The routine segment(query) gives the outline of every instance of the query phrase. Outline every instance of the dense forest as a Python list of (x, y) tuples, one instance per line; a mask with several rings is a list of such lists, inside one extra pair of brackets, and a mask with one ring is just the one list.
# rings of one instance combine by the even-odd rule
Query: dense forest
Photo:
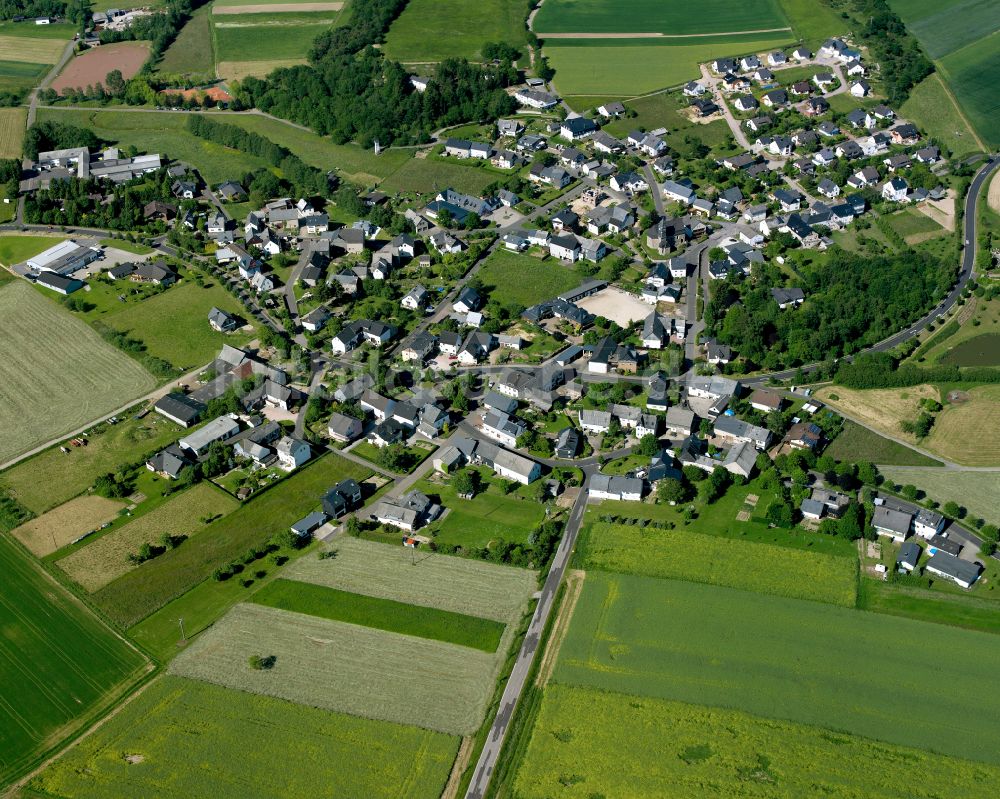
[(7, 20), (19, 17), (63, 16), (66, 12), (67, 4), (66, 0), (0, 0), (0, 19)]
[(511, 112), (517, 103), (503, 90), (518, 80), (510, 59), (517, 55), (507, 47), (496, 49), (501, 56), (493, 64), (478, 66), (459, 59), (446, 60), (438, 66), (435, 79), (423, 94), (412, 89), (408, 72), (401, 64), (386, 59), (375, 47), (405, 5), (405, 0), (365, 0), (363, 7), (355, 6), (351, 24), (326, 31), (317, 38), (309, 54), (310, 64), (277, 70), (266, 79), (246, 78), (236, 93), (237, 102), (302, 124), (341, 143), (355, 139), (368, 148), (376, 140), (383, 144), (424, 142), (436, 128), (467, 121), (492, 119)]
[(889, 353), (872, 353), (860, 356), (851, 363), (845, 362), (840, 365), (834, 379), (836, 383), (852, 388), (861, 389), (906, 387), (926, 383), (1000, 383), (1000, 370), (987, 367), (960, 368), (956, 366), (937, 366), (925, 368), (909, 364), (898, 364), (897, 359)]
[(752, 277), (731, 276), (717, 287), (705, 313), (708, 334), (729, 345), (753, 367), (776, 369), (854, 353), (886, 338), (922, 314), (947, 292), (954, 279), (954, 269), (929, 254), (909, 251), (878, 256), (863, 256), (835, 248), (801, 281), (807, 300), (799, 309), (780, 311), (769, 290), (785, 282), (774, 266), (756, 267)]
[(87, 147), (92, 150), (99, 147), (101, 143), (97, 136), (89, 129), (77, 127), (72, 125), (48, 121), (33, 124), (27, 131), (24, 142), (24, 155), (31, 160), (37, 159), (39, 151), (45, 151), (75, 147)]
[(204, 116), (192, 115), (188, 119), (187, 128), (192, 134), (209, 141), (259, 157), (272, 166), (279, 168), (285, 181), (294, 189), (294, 193), (299, 196), (329, 196), (330, 184), (325, 172), (307, 164), (287, 149), (256, 133), (250, 132), (232, 124), (216, 122)]

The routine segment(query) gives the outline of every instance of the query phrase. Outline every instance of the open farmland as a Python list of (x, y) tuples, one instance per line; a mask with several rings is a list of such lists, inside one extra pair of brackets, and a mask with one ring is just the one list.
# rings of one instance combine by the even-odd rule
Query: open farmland
[(164, 53), (157, 66), (157, 70), (162, 73), (199, 74), (213, 74), (215, 66), (214, 49), (210, 16), (212, 8), (209, 4), (196, 10)]
[(13, 36), (4, 31), (0, 36), (0, 60), (6, 61), (48, 65), (57, 63), (68, 42), (66, 40), (45, 38), (35, 38), (23, 36)]
[(909, 466), (941, 466), (941, 463), (897, 442), (883, 437), (851, 421), (846, 421), (841, 432), (824, 452), (837, 460), (854, 462), (867, 461), (878, 464)]
[[(22, 143), (25, 130), (26, 112), (25, 108), (0, 108), (0, 158), (19, 158), (22, 153)], [(0, 90), (3, 89), (2, 65), (0, 65)]]
[(418, 606), (387, 599), (347, 592), (312, 583), (277, 579), (253, 596), (253, 602), (265, 606), (371, 628), (474, 648), (487, 652), (496, 652), (505, 626), (498, 622), (443, 610)]
[(597, 523), (590, 528), (580, 548), (582, 567), (701, 582), (853, 607), (856, 599), (857, 570), (855, 560), (761, 543), (729, 539), (679, 530), (663, 530), (629, 525)]
[(1000, 366), (1000, 333), (988, 333), (975, 336), (953, 346), (949, 350), (940, 360), (940, 363), (962, 367), (989, 366)]
[(464, 0), (411, 0), (389, 29), (384, 49), (388, 57), (403, 62), (434, 62), (454, 57), (480, 60), (482, 45), (492, 42), (505, 42), (517, 47), (524, 47), (526, 32), (524, 25), (525, 5), (521, 0), (486, 0), (471, 4)]
[[(994, 745), (1000, 724), (1000, 697), (980, 689), (991, 682), (993, 665), (1000, 654), (1000, 636), (827, 605), (691, 583), (591, 572), (587, 577), (554, 673), (555, 682), (619, 691), (644, 696), (738, 709), (757, 715), (825, 727), (901, 745), (998, 764), (1000, 753)], [(923, 692), (918, 703), (899, 702), (900, 674), (932, 673), (950, 688), (947, 692)]]
[(63, 237), (22, 235), (11, 235), (0, 235), (0, 262), (8, 267), (26, 260), (65, 240)]
[[(987, 385), (967, 390), (968, 399), (960, 402), (948, 404), (938, 416), (929, 436), (925, 441), (926, 449), (963, 465), (976, 466), (1000, 466), (1000, 385)], [(974, 438), (969, 432), (974, 430)]]
[[(105, 324), (144, 342), (149, 354), (163, 359), (186, 371), (210, 362), (225, 343), (240, 347), (252, 338), (252, 333), (239, 331), (229, 334), (219, 333), (211, 328), (207, 320), (210, 309), (216, 307), (233, 314), (247, 316), (239, 301), (212, 278), (208, 278), (204, 287), (188, 280), (161, 293), (137, 303), (126, 305), (122, 310), (100, 317)], [(184, 336), (177, 336), (178, 330), (184, 330)]]
[(69, 544), (82, 535), (98, 528), (103, 524), (114, 520), (124, 506), (122, 502), (94, 495), (88, 495), (76, 498), (20, 526), (13, 531), (13, 535), (34, 554), (39, 557), (43, 557)]
[(349, 591), (506, 622), (515, 621), (523, 612), (528, 598), (535, 589), (536, 575), (531, 571), (432, 553), (424, 553), (414, 562), (412, 553), (400, 547), (343, 536), (332, 545), (337, 557), (322, 560), (303, 558), (290, 567), (287, 576), (292, 579), (310, 582)]
[(579, 274), (556, 259), (550, 258), (543, 261), (538, 258), (497, 249), (485, 261), (477, 274), (491, 299), (503, 305), (530, 306), (577, 287), (583, 281)]
[(89, 592), (94, 592), (129, 571), (144, 568), (129, 563), (128, 556), (137, 552), (142, 544), (156, 545), (164, 534), (176, 537), (190, 537), (205, 529), (204, 518), (223, 515), (237, 507), (237, 501), (208, 483), (201, 483), (171, 499), (153, 510), (99, 538), (58, 561), (58, 566), (72, 579)]
[(899, 466), (882, 468), (881, 472), (886, 479), (901, 485), (912, 484), (925, 491), (929, 497), (943, 504), (951, 500), (966, 508), (971, 518), (980, 517), (986, 519), (988, 523), (1000, 524), (1000, 471), (979, 471), (928, 469)]
[(921, 43), (931, 58), (938, 59), (977, 41), (1000, 29), (1000, 6), (990, 0), (890, 0), (890, 4)]
[(545, 56), (556, 72), (553, 82), (561, 94), (568, 95), (612, 95), (630, 97), (682, 84), (699, 76), (699, 63), (718, 58), (777, 49), (791, 43), (793, 36), (789, 34), (766, 34), (668, 39), (546, 39), (544, 47)]
[(41, 571), (8, 540), (0, 536), (0, 571), (3, 575), (3, 590), (0, 594), (0, 617), (3, 621), (3, 633), (0, 637), (0, 682), (5, 690), (0, 708), (0, 785), (7, 781), (68, 736), (122, 693), (126, 683), (138, 678), (146, 665), (145, 657), (103, 625), (74, 598)]
[(243, 555), (251, 547), (261, 545), (274, 534), (283, 530), (318, 506), (323, 493), (342, 479), (349, 477), (361, 480), (370, 475), (370, 471), (332, 453), (328, 453), (308, 464), (221, 519), (212, 523), (204, 533), (150, 561), (141, 569), (126, 573), (93, 595), (94, 602), (115, 621), (123, 626), (131, 626), (209, 576), (215, 568)]
[[(101, 416), (155, 387), (155, 380), (135, 361), (103, 341), (95, 331), (25, 283), (19, 281), (0, 288), (0, 428), (6, 432), (0, 441), (0, 463)], [(46, 364), (44, 369), (25, 370), (24, 364)]]
[[(546, 799), (553, 796), (581, 798), (600, 796), (681, 796), (691, 799), (722, 796), (801, 797), (821, 795), (841, 799), (864, 796), (870, 799), (933, 799), (940, 796), (971, 797), (1000, 777), (997, 767), (905, 748), (809, 726), (755, 717), (742, 712), (556, 685), (546, 688), (528, 749), (517, 775), (516, 794), (523, 799)], [(642, 740), (643, 746), (628, 746), (622, 742)]]
[[(249, 785), (258, 799), (276, 799), (289, 796), (329, 796), (420, 799), (440, 795), (458, 748), (458, 739), (430, 731), (339, 714), (204, 683), (167, 676), (161, 678), (93, 734), (82, 740), (32, 780), (28, 789), (54, 799), (115, 799), (126, 796), (213, 797), (217, 799), (245, 799)], [(134, 756), (131, 762), (122, 754)]]
[(706, 0), (698, 5), (698, 13), (692, 13), (690, 8), (682, 3), (653, 0), (633, 0), (625, 6), (613, 0), (546, 0), (535, 17), (533, 28), (542, 39), (548, 33), (658, 33), (676, 36), (785, 29), (788, 24), (776, 0), (748, 0), (735, 6), (725, 0)]
[(103, 424), (88, 431), (88, 444), (84, 447), (66, 447), (71, 451), (64, 453), (56, 446), (23, 461), (2, 474), (0, 481), (12, 491), (17, 500), (36, 514), (40, 514), (69, 500), (87, 489), (102, 474), (117, 471), (121, 466), (141, 460), (182, 436), (182, 428), (153, 412), (142, 419), (129, 418), (114, 425)]
[(900, 421), (917, 419), (922, 398), (940, 402), (940, 392), (935, 386), (924, 384), (900, 389), (856, 390), (837, 385), (818, 389), (816, 396), (860, 423), (909, 443), (916, 443), (915, 437), (900, 430)]
[(942, 81), (940, 74), (933, 73), (912, 89), (908, 98), (900, 108), (900, 112), (906, 119), (910, 119), (923, 131), (940, 142), (956, 156), (981, 150), (983, 145), (978, 141), (977, 136), (961, 113), (956, 101)]
[(149, 57), (150, 45), (146, 42), (119, 42), (88, 50), (70, 61), (57, 78), (52, 82), (51, 87), (58, 92), (65, 93), (67, 89), (84, 89), (88, 86), (102, 84), (108, 72), (116, 69), (120, 71), (125, 79), (132, 78), (138, 72)]
[[(459, 646), (248, 604), (239, 604), (172, 661), (170, 673), (317, 707), (459, 735), (471, 735), (481, 724), (498, 665), (494, 655)], [(272, 669), (254, 670), (247, 665), (248, 657), (276, 657)]]

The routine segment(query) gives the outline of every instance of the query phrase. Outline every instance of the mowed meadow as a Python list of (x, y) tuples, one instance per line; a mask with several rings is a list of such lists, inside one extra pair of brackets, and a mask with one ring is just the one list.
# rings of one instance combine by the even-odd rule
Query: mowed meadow
[(0, 287), (0, 429), (5, 430), (0, 445), (0, 463), (115, 410), (154, 388), (156, 380), (135, 361), (105, 342), (94, 330), (31, 286), (19, 280)]
[[(995, 746), (1000, 700), (981, 686), (990, 684), (993, 666), (1000, 655), (1000, 636), (816, 603), (693, 583), (593, 572), (588, 573), (552, 677), (556, 683), (738, 710), (758, 716), (817, 726), (909, 747), (1000, 765), (1000, 753)], [(900, 701), (909, 674), (932, 674), (949, 691), (923, 691), (911, 702)]]
[(98, 620), (84, 606), (39, 569), (7, 537), (0, 537), (0, 572), (3, 576), (3, 589), (0, 593), (0, 617), (4, 634), (0, 635), (0, 683), (4, 688), (4, 700), (0, 705), (0, 784), (6, 783), (108, 706), (145, 672), (147, 659)]

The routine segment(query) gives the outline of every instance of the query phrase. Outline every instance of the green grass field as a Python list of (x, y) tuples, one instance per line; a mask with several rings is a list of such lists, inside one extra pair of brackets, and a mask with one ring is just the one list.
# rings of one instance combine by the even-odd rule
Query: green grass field
[(72, 579), (89, 592), (94, 592), (126, 573), (144, 567), (132, 565), (127, 556), (137, 552), (144, 542), (156, 546), (163, 534), (189, 538), (205, 530), (204, 519), (224, 515), (239, 506), (236, 500), (206, 482), (177, 495), (152, 510), (100, 537), (58, 561), (58, 566)]
[(994, 333), (984, 333), (972, 337), (951, 346), (946, 354), (939, 361), (944, 364), (966, 367), (983, 366), (995, 366), (1000, 365), (1000, 334)]
[[(554, 673), (555, 682), (741, 710), (761, 716), (809, 724), (948, 755), (1000, 764), (1000, 753), (993, 744), (1000, 721), (1000, 698), (982, 690), (1000, 653), (1000, 638), (992, 635), (828, 605), (697, 584), (593, 572), (588, 574)], [(947, 692), (924, 691), (917, 702), (899, 701), (901, 674), (931, 673), (950, 687)]]
[(99, 138), (124, 146), (134, 145), (144, 152), (158, 152), (172, 159), (193, 164), (207, 182), (212, 184), (241, 179), (245, 172), (268, 166), (260, 159), (193, 136), (186, 130), (186, 113), (169, 114), (153, 112), (146, 113), (110, 110), (60, 109), (42, 109), (38, 110), (38, 121), (55, 121), (91, 129)]
[[(755, 717), (742, 712), (557, 685), (546, 687), (527, 753), (517, 774), (516, 795), (524, 799), (546, 799), (553, 796), (580, 797), (614, 796), (753, 797), (865, 797), (871, 799), (931, 799), (938, 796), (971, 797), (1000, 777), (1000, 770), (993, 766), (937, 755), (810, 726)], [(643, 746), (631, 746), (623, 743), (642, 740)]]
[(213, 39), (211, 25), (211, 5), (207, 4), (195, 11), (172, 43), (164, 53), (156, 68), (160, 73), (199, 74), (213, 74), (215, 64)]
[(327, 21), (303, 24), (285, 23), (277, 16), (271, 17), (273, 24), (249, 24), (245, 22), (232, 22), (230, 17), (215, 17), (212, 24), (215, 55), (217, 62), (253, 60), (304, 59), (316, 37), (329, 28), (335, 14), (324, 15)]
[(859, 594), (859, 609), (994, 634), (1000, 634), (1000, 616), (997, 612), (996, 600), (963, 593), (945, 593), (914, 586), (884, 583), (880, 580), (864, 579)]
[(30, 790), (55, 799), (114, 799), (125, 796), (211, 796), (220, 799), (244, 799), (251, 789), (254, 796), (269, 799), (286, 796), (346, 796), (421, 799), (441, 793), (459, 745), (458, 738), (415, 728), (379, 722), (297, 705), (276, 699), (168, 676), (159, 679), (112, 720), (87, 737), (31, 781)]
[(467, 166), (456, 162), (429, 158), (418, 159), (414, 158), (407, 161), (385, 178), (380, 187), (385, 192), (421, 192), (440, 191), (448, 186), (462, 193), (480, 194), (487, 185), (498, 180), (501, 173), (476, 166)]
[[(25, 131), (26, 109), (15, 107), (0, 109), (0, 158), (19, 158), (22, 153), (22, 144)], [(0, 71), (0, 89), (4, 89), (4, 81), (2, 77), (2, 71)], [(14, 208), (14, 201), (10, 207)]]
[(838, 460), (854, 462), (869, 461), (878, 464), (905, 466), (940, 466), (940, 463), (903, 445), (885, 438), (850, 421), (846, 421), (843, 430), (829, 446), (825, 453)]
[(531, 571), (473, 560), (425, 552), (415, 559), (412, 552), (398, 545), (390, 545), (349, 537), (340, 537), (331, 547), (337, 556), (320, 560), (313, 557), (300, 559), (290, 566), (286, 575), (291, 579), (323, 585), (342, 590), (509, 623), (522, 616), (529, 598), (536, 586), (536, 574)]
[[(99, 335), (64, 309), (21, 281), (4, 285), (0, 292), (0, 378), (7, 400), (0, 409), (0, 428), (6, 432), (0, 441), (0, 463), (114, 410), (155, 387), (157, 381), (135, 361), (102, 340)], [(30, 364), (44, 364), (45, 368), (25, 368)]]
[(312, 583), (277, 579), (253, 596), (253, 603), (284, 610), (381, 630), (469, 647), (487, 652), (495, 652), (504, 630), (504, 624), (463, 614), (343, 591)]
[(893, 466), (879, 469), (888, 480), (901, 485), (912, 484), (925, 491), (929, 497), (943, 504), (949, 501), (955, 501), (966, 508), (971, 518), (980, 517), (986, 519), (988, 523), (1000, 524), (1000, 472), (988, 471), (926, 469), (901, 466)]
[[(170, 664), (170, 673), (325, 709), (460, 735), (471, 735), (481, 725), (501, 656), (461, 646), (244, 603), (237, 605), (185, 649)], [(258, 671), (248, 667), (249, 656), (275, 657), (273, 668)]]
[(939, 59), (1000, 29), (1000, 6), (988, 0), (948, 0), (932, 3), (910, 0), (890, 0), (890, 5), (897, 12), (920, 42), (931, 58)]
[(657, 32), (673, 35), (754, 31), (786, 27), (788, 23), (777, 0), (748, 0), (735, 7), (724, 0), (707, 0), (699, 5), (698, 13), (694, 14), (683, 4), (658, 2), (658, 0), (634, 0), (625, 7), (610, 0), (546, 0), (535, 17), (534, 29), (542, 39), (546, 33), (562, 32), (573, 33), (616, 33)]
[(63, 237), (22, 235), (9, 235), (0, 235), (0, 263), (9, 266), (22, 262), (65, 240)]
[(945, 87), (939, 74), (933, 73), (910, 91), (909, 97), (900, 109), (900, 113), (906, 118), (911, 120), (930, 136), (936, 139), (956, 156), (978, 151), (981, 149), (972, 130), (959, 111), (955, 101)]
[(489, 299), (510, 306), (531, 306), (543, 300), (552, 298), (579, 285), (582, 281), (579, 274), (554, 259), (541, 260), (535, 257), (517, 254), (499, 248), (488, 257), (477, 274), (485, 287)]
[(0, 785), (4, 784), (66, 738), (121, 695), (127, 684), (139, 678), (146, 664), (146, 658), (103, 625), (74, 598), (32, 564), (6, 537), (0, 537), (0, 570), (4, 574), (0, 603), (3, 633), (0, 637), (0, 682), (4, 696), (0, 706)]
[[(214, 306), (237, 315), (246, 313), (239, 302), (214, 279), (208, 278), (208, 286), (202, 287), (191, 281), (185, 281), (162, 293), (137, 303), (125, 306), (123, 310), (102, 316), (101, 320), (110, 326), (142, 341), (151, 355), (161, 358), (186, 371), (208, 363), (216, 356), (223, 344), (242, 345), (254, 337), (253, 333), (239, 331), (229, 334), (218, 333), (210, 327), (207, 320), (209, 310)], [(184, 330), (184, 336), (177, 336), (178, 330)]]
[(778, 49), (790, 43), (793, 37), (790, 31), (786, 36), (781, 34), (667, 40), (649, 39), (559, 39), (546, 41), (544, 50), (550, 64), (556, 71), (553, 83), (562, 94), (618, 95), (628, 97), (682, 84), (700, 75), (697, 64), (717, 58)]
[(84, 491), (102, 474), (116, 471), (122, 466), (140, 461), (183, 435), (181, 428), (157, 414), (152, 413), (140, 420), (131, 418), (114, 425), (102, 425), (88, 433), (88, 445), (84, 447), (69, 447), (70, 453), (62, 453), (57, 446), (44, 451), (0, 474), (0, 483), (10, 489), (19, 502), (38, 514), (60, 505)]
[(794, 32), (805, 44), (815, 51), (824, 40), (830, 37), (842, 35), (849, 23), (841, 18), (831, 3), (813, 0), (779, 0), (780, 5)]
[(524, 45), (526, 32), (524, 27), (525, 5), (517, 0), (489, 0), (472, 4), (458, 0), (412, 0), (390, 27), (384, 48), (388, 57), (404, 62), (431, 62), (456, 57), (478, 60), (481, 56), (481, 48), (486, 43), (504, 41), (518, 48)]
[(286, 528), (318, 506), (321, 495), (338, 481), (347, 477), (362, 479), (371, 472), (330, 452), (299, 470), (228, 515), (212, 523), (204, 532), (145, 564), (143, 568), (125, 574), (93, 595), (94, 602), (114, 621), (126, 627), (134, 624), (208, 577), (215, 568), (243, 555), (250, 547), (262, 544), (273, 534)]
[(857, 569), (856, 560), (766, 544), (694, 533), (684, 530), (661, 530), (630, 525), (598, 523), (591, 526), (578, 545), (579, 562), (583, 568), (709, 583), (777, 595), (854, 607), (856, 601)]

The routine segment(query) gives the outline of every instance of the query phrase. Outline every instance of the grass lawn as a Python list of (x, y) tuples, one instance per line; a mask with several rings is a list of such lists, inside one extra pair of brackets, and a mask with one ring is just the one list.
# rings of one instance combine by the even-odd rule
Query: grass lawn
[[(137, 553), (142, 544), (157, 545), (163, 534), (185, 539), (200, 533), (206, 528), (206, 520), (222, 516), (238, 507), (238, 502), (206, 481), (176, 495), (154, 509), (102, 536), (58, 561), (58, 566), (72, 579), (89, 592), (94, 592), (124, 574), (144, 567), (129, 563), (128, 556)], [(179, 546), (187, 544), (186, 539)]]
[[(214, 331), (207, 322), (209, 311), (213, 306), (237, 315), (246, 314), (240, 303), (213, 278), (207, 278), (203, 288), (191, 280), (185, 280), (164, 292), (101, 317), (103, 322), (142, 341), (151, 355), (165, 359), (182, 370), (189, 370), (212, 361), (224, 343), (239, 347), (253, 338), (256, 333), (240, 330), (227, 334)], [(185, 331), (181, 337), (176, 334), (179, 329)]]
[(578, 273), (554, 259), (541, 260), (534, 257), (510, 252), (504, 249), (497, 249), (485, 260), (477, 275), (482, 282), (490, 299), (506, 306), (530, 306), (544, 300), (553, 298), (565, 291), (575, 288), (583, 281)]
[(0, 262), (8, 267), (26, 260), (64, 241), (66, 237), (40, 236), (9, 234), (11, 235), (0, 235)]
[(195, 11), (163, 55), (156, 67), (159, 73), (202, 74), (213, 74), (215, 64), (213, 40), (211, 26), (211, 4), (207, 4)]
[[(171, 662), (170, 673), (316, 707), (403, 724), (413, 724), (448, 734), (469, 735), (479, 728), (493, 687), (499, 658), (504, 657), (469, 648), (271, 608), (243, 602), (232, 609)], [(252, 670), (246, 662), (254, 653), (262, 657), (276, 656), (272, 669)]]
[(938, 593), (921, 587), (888, 584), (880, 580), (862, 579), (858, 608), (865, 610), (995, 634), (1000, 634), (1000, 616), (997, 612), (996, 600), (965, 594)]
[(959, 112), (956, 102), (947, 90), (939, 74), (934, 72), (911, 90), (909, 97), (900, 109), (901, 115), (915, 123), (918, 128), (937, 140), (955, 156), (960, 156), (981, 150), (980, 145), (965, 119)]
[(147, 563), (141, 568), (123, 575), (93, 595), (94, 602), (114, 621), (125, 627), (131, 626), (210, 576), (215, 568), (242, 556), (251, 547), (261, 545), (274, 534), (283, 530), (318, 506), (323, 493), (341, 479), (352, 477), (359, 480), (368, 476), (368, 470), (329, 452), (314, 460), (268, 490), (256, 495), (235, 511), (209, 525), (205, 531)]
[[(402, 472), (407, 474), (412, 472), (437, 448), (432, 445), (428, 446), (420, 444), (405, 448)], [(377, 465), (379, 461), (380, 449), (367, 441), (361, 441), (350, 449), (352, 453)]]
[[(736, 709), (765, 717), (821, 726), (905, 746), (999, 764), (1000, 755), (993, 743), (1000, 727), (1000, 697), (983, 691), (1000, 651), (998, 636), (834, 606), (693, 583), (589, 572), (552, 677), (557, 683), (622, 691), (631, 694)], [(931, 672), (951, 687), (948, 692), (923, 692), (919, 702), (899, 703), (899, 667), (913, 673)], [(859, 672), (858, 655), (864, 653), (863, 677)]]
[[(134, 360), (105, 342), (99, 335), (56, 303), (42, 296), (26, 283), (18, 281), (0, 287), (0, 381), (7, 399), (0, 410), (0, 428), (6, 432), (0, 441), (0, 463), (29, 450), (107, 413), (154, 388), (157, 381)], [(44, 369), (25, 370), (24, 364), (46, 364)]]
[(403, 62), (434, 62), (454, 57), (481, 60), (481, 46), (490, 42), (505, 42), (517, 47), (524, 47), (526, 33), (524, 19), (526, 12), (524, 3), (517, 0), (488, 0), (473, 4), (458, 0), (412, 0), (390, 27), (384, 49), (389, 58)]
[(674, 35), (682, 35), (782, 28), (788, 24), (777, 0), (749, 0), (735, 8), (725, 0), (707, 0), (699, 5), (699, 13), (693, 15), (681, 4), (659, 2), (655, 0), (634, 0), (625, 6), (610, 0), (546, 0), (536, 16), (533, 27), (543, 39), (545, 32), (625, 33), (644, 32), (657, 32)]
[[(0, 158), (20, 158), (22, 154), (22, 143), (25, 130), (26, 109), (18, 107), (0, 109)], [(0, 88), (3, 87), (2, 69), (0, 69)]]
[(1000, 365), (1000, 334), (994, 332), (976, 335), (959, 343), (952, 342), (947, 352), (940, 359), (940, 363), (962, 367), (983, 366), (995, 366)]
[(38, 111), (38, 121), (54, 121), (91, 129), (101, 139), (124, 146), (134, 145), (144, 152), (157, 152), (172, 159), (189, 163), (196, 167), (207, 182), (214, 185), (228, 180), (239, 180), (246, 172), (268, 167), (264, 160), (193, 136), (186, 130), (186, 114), (179, 112), (174, 113), (140, 112), (57, 108), (49, 109), (43, 108)]
[(846, 421), (842, 431), (824, 452), (837, 460), (856, 462), (868, 461), (878, 464), (908, 466), (941, 466), (942, 464), (897, 442), (887, 439), (851, 421)]
[(928, 216), (913, 208), (908, 208), (890, 215), (886, 218), (889, 226), (904, 238), (911, 236), (930, 233), (945, 233), (944, 228)]
[(0, 568), (3, 574), (2, 614), (4, 632), (0, 639), (0, 682), (3, 686), (3, 700), (0, 707), (0, 785), (17, 775), (108, 706), (144, 671), (147, 661), (137, 650), (113, 633), (75, 599), (40, 570), (6, 537), (0, 537)]
[(53, 447), (18, 464), (0, 475), (0, 482), (10, 490), (19, 502), (35, 513), (40, 514), (69, 500), (89, 488), (99, 475), (116, 471), (122, 466), (142, 461), (147, 457), (182, 436), (184, 431), (178, 426), (156, 413), (150, 413), (142, 419), (129, 418), (115, 425), (102, 424), (88, 431), (88, 445), (84, 447), (68, 447), (70, 453), (62, 453), (58, 447)]
[[(211, 796), (220, 799), (244, 799), (249, 784), (259, 797), (332, 795), (419, 799), (441, 793), (459, 745), (458, 738), (421, 729), (358, 718), (208, 684), (167, 676), (159, 679), (106, 724), (78, 744), (31, 781), (30, 789), (51, 797), (82, 799), (109, 799), (124, 796)], [(121, 753), (142, 753), (142, 765), (130, 765)], [(275, 752), (280, 752), (280, 768), (275, 768)]]
[(152, 248), (144, 244), (137, 242), (133, 242), (126, 239), (110, 238), (100, 240), (100, 245), (104, 247), (118, 249), (130, 253), (138, 255), (147, 255), (155, 252)]
[(685, 530), (664, 530), (630, 525), (597, 523), (589, 526), (577, 549), (578, 562), (585, 568), (701, 582), (853, 607), (856, 601), (857, 571), (856, 560), (756, 542), (728, 539), (716, 535), (695, 533)]
[(455, 161), (427, 158), (412, 158), (391, 174), (381, 183), (380, 188), (387, 192), (429, 192), (450, 187), (462, 193), (480, 194), (485, 187), (499, 179), (501, 174), (476, 166), (467, 166)]
[[(551, 684), (545, 689), (532, 737), (516, 779), (516, 795), (525, 799), (539, 799), (566, 794), (567, 782), (582, 790), (573, 796), (815, 796), (818, 789), (826, 796), (863, 796), (872, 799), (895, 799), (905, 793), (914, 796), (975, 796), (983, 783), (1000, 777), (996, 767), (883, 743), (807, 725), (765, 719), (737, 711)], [(920, 787), (913, 786), (909, 775), (914, 771), (920, 772)], [(639, 739), (647, 745), (632, 746)]]
[(442, 504), (449, 509), (447, 515), (427, 528), (439, 546), (445, 544), (460, 546), (465, 550), (484, 547), (499, 539), (517, 542), (526, 541), (532, 530), (544, 520), (544, 507), (528, 495), (529, 488), (520, 486), (510, 494), (503, 494), (488, 469), (478, 469), (481, 483), (487, 487), (470, 500), (459, 498), (449, 483), (425, 480), (416, 487), (426, 494), (439, 497)]
[[(212, 22), (215, 55), (218, 62), (247, 60), (247, 56), (253, 56), (252, 60), (269, 60), (305, 58), (314, 40), (329, 27), (335, 12), (331, 12), (326, 22), (300, 24), (286, 23), (277, 17), (271, 17), (272, 24), (250, 25), (244, 22), (232, 22), (224, 17), (215, 17)], [(265, 22), (266, 17), (259, 21)]]
[[(960, 366), (983, 366), (997, 363), (995, 355), (986, 359), (988, 348), (983, 346), (991, 343), (1000, 332), (1000, 300), (987, 300), (973, 297), (952, 319), (930, 336), (914, 355), (917, 363), (955, 363)], [(978, 346), (966, 344), (978, 339)]]
[(279, 578), (255, 594), (252, 600), (256, 604), (386, 631), (460, 645), (488, 652), (495, 652), (505, 628), (502, 623), (458, 613), (344, 591), (308, 582), (300, 582)]
[(699, 76), (699, 63), (718, 58), (778, 49), (790, 43), (793, 38), (790, 34), (760, 35), (669, 40), (649, 39), (624, 40), (620, 39), (550, 39), (545, 42), (544, 52), (555, 72), (554, 84), (562, 94), (590, 94), (632, 96), (682, 84)]

